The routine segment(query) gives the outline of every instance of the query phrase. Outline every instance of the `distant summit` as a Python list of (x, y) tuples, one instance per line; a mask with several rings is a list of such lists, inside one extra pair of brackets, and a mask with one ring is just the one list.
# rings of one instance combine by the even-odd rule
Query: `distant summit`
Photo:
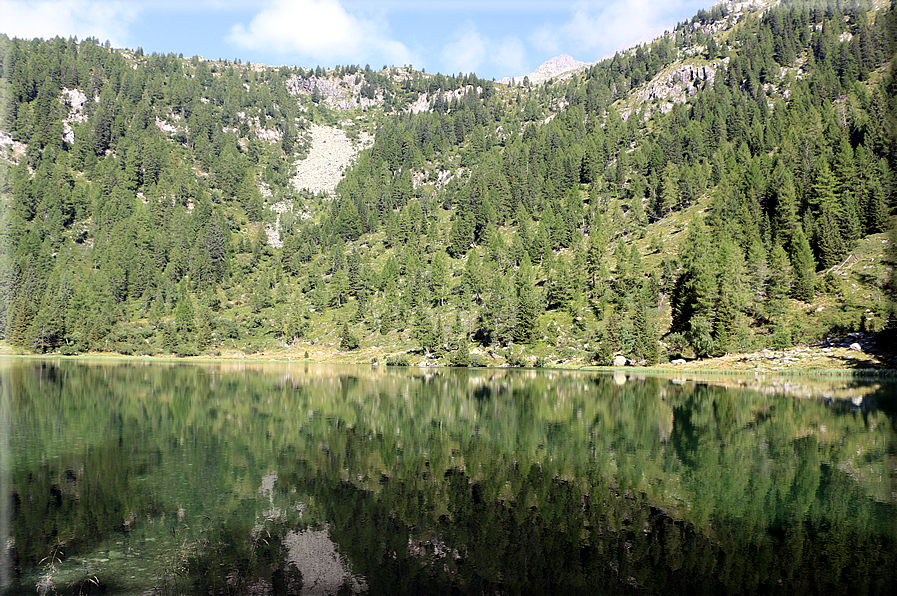
[(537, 68), (536, 71), (527, 75), (517, 77), (505, 77), (498, 82), (505, 84), (510, 84), (514, 82), (518, 84), (522, 82), (524, 76), (528, 78), (531, 84), (540, 84), (561, 74), (593, 65), (591, 63), (578, 61), (566, 54), (562, 54), (547, 61)]

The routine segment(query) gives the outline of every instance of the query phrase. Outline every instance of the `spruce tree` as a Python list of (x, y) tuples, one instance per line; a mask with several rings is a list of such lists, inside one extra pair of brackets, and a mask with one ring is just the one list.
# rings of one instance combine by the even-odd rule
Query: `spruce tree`
[(194, 314), (192, 299), (186, 290), (186, 282), (182, 282), (181, 287), (181, 292), (175, 310), (175, 329), (181, 338), (193, 331), (195, 325)]
[(537, 309), (532, 265), (528, 255), (524, 255), (516, 276), (517, 304), (517, 309), (515, 317), (513, 338), (516, 343), (527, 345), (534, 342), (538, 314)]
[(713, 252), (711, 238), (700, 218), (694, 218), (690, 225), (689, 234), (680, 250), (680, 259), (682, 263), (682, 272), (676, 282), (672, 298), (673, 318), (673, 329), (683, 331), (689, 329), (689, 320), (697, 314), (706, 318), (711, 316), (712, 308), (716, 300), (717, 278), (716, 264), (710, 256)]
[(826, 269), (833, 267), (839, 264), (843, 258), (846, 252), (846, 246), (837, 220), (833, 210), (826, 206), (823, 209), (820, 217), (817, 222), (817, 244), (821, 265)]
[(351, 331), (348, 322), (345, 322), (342, 326), (340, 337), (340, 348), (344, 350), (354, 350), (360, 348), (360, 341)]
[(815, 290), (815, 262), (811, 248), (801, 226), (798, 225), (792, 238), (791, 247), (791, 262), (793, 270), (794, 287), (793, 291), (794, 297), (808, 303), (813, 301)]
[(431, 280), (432, 294), (438, 298), (440, 307), (444, 306), (445, 296), (449, 288), (447, 287), (449, 283), (450, 277), (448, 258), (449, 258), (443, 250), (438, 250), (433, 258), (431, 273)]
[(465, 335), (459, 339), (457, 350), (452, 354), (451, 361), (452, 366), (459, 367), (467, 367), (470, 363), (468, 341), (466, 335)]

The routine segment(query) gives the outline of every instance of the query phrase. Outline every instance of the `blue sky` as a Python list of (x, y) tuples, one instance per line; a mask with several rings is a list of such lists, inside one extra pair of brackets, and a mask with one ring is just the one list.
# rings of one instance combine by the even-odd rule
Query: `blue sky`
[(143, 48), (145, 52), (173, 53), (249, 61), (275, 65), (286, 64), (306, 67), (356, 64), (377, 69), (385, 65), (412, 65), (417, 69), (448, 74), (473, 72), (487, 79), (527, 74), (551, 57), (566, 53), (581, 61), (596, 61), (613, 52), (650, 39), (712, 4), (712, 0), (580, 0), (576, 1), (556, 0), (270, 0), (254, 2), (239, 0), (0, 0), (0, 32), (17, 37), (95, 37), (116, 47)]

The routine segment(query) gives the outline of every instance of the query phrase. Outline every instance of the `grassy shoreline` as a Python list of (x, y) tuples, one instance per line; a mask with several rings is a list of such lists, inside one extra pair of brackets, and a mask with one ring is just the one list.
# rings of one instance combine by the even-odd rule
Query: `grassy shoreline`
[[(573, 370), (595, 372), (623, 372), (629, 375), (750, 376), (850, 377), (897, 378), (897, 361), (892, 353), (872, 354), (837, 347), (822, 355), (816, 348), (799, 347), (786, 350), (764, 350), (759, 352), (727, 355), (715, 358), (695, 359), (678, 364), (665, 363), (649, 366), (598, 366), (575, 359), (562, 363), (546, 363), (538, 368), (556, 370)], [(107, 352), (90, 352), (73, 355), (65, 355), (58, 353), (39, 354), (14, 350), (6, 345), (0, 345), (0, 357), (31, 359), (59, 358), (77, 360), (111, 360), (184, 363), (224, 362), (369, 365), (374, 361), (384, 367), (387, 350), (333, 351), (315, 351), (315, 357), (306, 357), (307, 351), (302, 349), (269, 351), (251, 354), (235, 351), (228, 351), (218, 354), (180, 357), (171, 355), (129, 355)], [(411, 359), (410, 368), (451, 367), (447, 358), (432, 360), (419, 357)], [(536, 368), (510, 366), (505, 359), (493, 355), (490, 361), (483, 360), (484, 365), (471, 368)], [(799, 359), (790, 355), (801, 352), (807, 356)]]

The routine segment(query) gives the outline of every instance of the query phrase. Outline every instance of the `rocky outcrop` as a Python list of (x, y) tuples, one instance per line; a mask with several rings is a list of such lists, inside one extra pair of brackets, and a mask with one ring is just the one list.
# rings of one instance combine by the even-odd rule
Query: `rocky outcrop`
[[(431, 94), (421, 93), (417, 99), (407, 107), (407, 111), (414, 113), (429, 111), (439, 98), (439, 92)], [(460, 99), (467, 94), (473, 92), (482, 93), (483, 87), (473, 87), (471, 84), (455, 90), (442, 91), (442, 98), (446, 106), (450, 105), (454, 99)]]
[(86, 122), (88, 118), (84, 108), (88, 101), (88, 97), (80, 89), (71, 89), (63, 88), (60, 100), (64, 104), (69, 106), (69, 112), (63, 120), (63, 137), (65, 142), (70, 144), (74, 142), (74, 131), (72, 126), (72, 122)]
[(625, 120), (634, 109), (642, 108), (648, 111), (658, 109), (664, 113), (671, 111), (675, 103), (685, 103), (690, 96), (697, 94), (699, 90), (707, 86), (712, 86), (717, 72), (730, 59), (726, 58), (722, 60), (704, 64), (690, 63), (680, 63), (663, 71), (639, 88), (633, 91), (629, 100), (629, 107), (620, 111)]
[(383, 93), (378, 89), (372, 97), (365, 97), (362, 92), (365, 81), (363, 74), (353, 74), (340, 77), (303, 77), (295, 75), (286, 81), (286, 88), (293, 96), (302, 94), (313, 96), (316, 92), (322, 101), (332, 108), (341, 109), (367, 108), (383, 104)]

